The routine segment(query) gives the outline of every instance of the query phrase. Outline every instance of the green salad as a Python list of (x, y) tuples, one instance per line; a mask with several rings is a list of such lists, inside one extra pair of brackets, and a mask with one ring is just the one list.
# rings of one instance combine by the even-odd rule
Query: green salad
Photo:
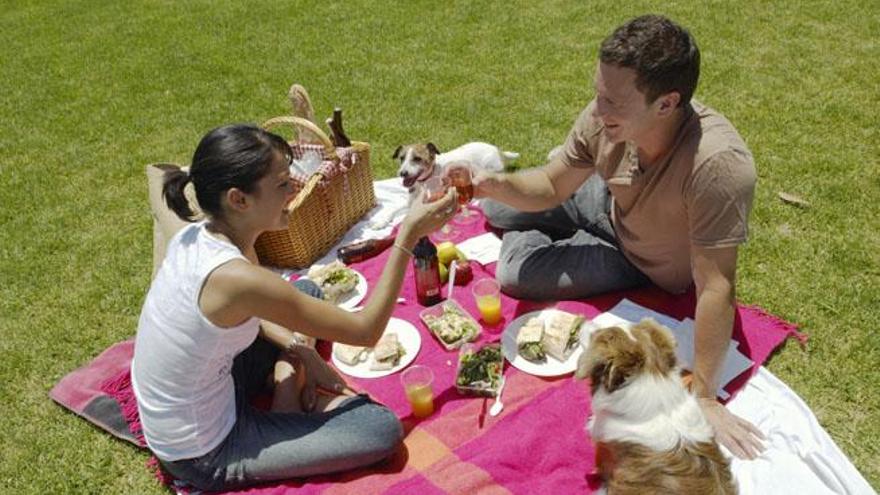
[(503, 355), (499, 344), (489, 344), (475, 352), (469, 349), (460, 355), (459, 369), (455, 384), (459, 387), (463, 387), (491, 391), (497, 390), (502, 378)]

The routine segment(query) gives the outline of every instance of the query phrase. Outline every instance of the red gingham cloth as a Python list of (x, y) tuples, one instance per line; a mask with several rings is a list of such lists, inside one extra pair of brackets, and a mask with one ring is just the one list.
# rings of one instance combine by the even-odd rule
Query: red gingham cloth
[[(307, 152), (316, 152), (321, 156), (322, 161), (315, 173), (322, 175), (323, 179), (320, 184), (325, 187), (327, 182), (338, 175), (346, 173), (356, 163), (358, 158), (351, 147), (340, 148), (336, 148), (336, 154), (340, 158), (336, 160), (332, 157), (328, 157), (324, 146), (315, 144), (293, 144), (291, 147), (293, 159), (298, 160), (302, 159)], [(310, 177), (291, 168), (291, 180), (293, 181), (295, 191), (298, 192), (304, 187)], [(347, 188), (348, 184), (346, 180), (345, 187)]]

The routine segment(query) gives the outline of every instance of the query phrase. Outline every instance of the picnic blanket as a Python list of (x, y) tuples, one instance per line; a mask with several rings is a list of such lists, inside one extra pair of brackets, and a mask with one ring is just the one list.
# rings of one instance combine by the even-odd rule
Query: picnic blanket
[[(488, 416), (489, 400), (459, 395), (453, 384), (457, 353), (445, 351), (419, 321), (411, 267), (400, 295), (407, 300), (395, 308), (394, 316), (415, 323), (423, 343), (414, 363), (430, 366), (435, 371), (435, 414), (422, 420), (412, 417), (397, 374), (377, 379), (348, 378), (351, 384), (385, 404), (401, 418), (407, 432), (401, 452), (384, 464), (337, 475), (314, 477), (252, 488), (239, 493), (263, 494), (302, 493), (469, 493), (590, 493), (587, 476), (594, 471), (594, 453), (584, 427), (591, 410), (587, 385), (569, 377), (539, 378), (505, 365), (504, 411), (497, 417)], [(814, 416), (792, 391), (760, 366), (787, 337), (801, 337), (795, 327), (755, 307), (738, 306), (733, 336), (742, 351), (756, 364), (727, 385), (725, 390), (734, 396), (730, 404), (733, 409), (770, 434), (767, 461), (733, 463), (743, 493), (767, 493), (760, 487), (773, 486), (772, 493), (870, 493), (870, 488), (818, 424)], [(69, 374), (50, 392), (53, 399), (121, 438), (143, 446), (126, 376), (133, 344), (129, 341), (114, 345), (86, 367)], [(680, 320), (693, 316), (694, 293), (674, 296), (653, 287), (577, 301), (564, 301), (552, 306), (593, 317), (611, 308), (624, 298), (644, 307)], [(493, 327), (485, 327), (479, 342), (498, 341), (506, 324), (517, 316), (549, 305), (502, 296), (504, 321)], [(394, 201), (406, 201), (398, 181), (384, 181), (375, 188), (383, 207), (394, 207)], [(378, 278), (389, 253), (353, 266), (372, 282)], [(371, 231), (363, 221), (342, 242), (389, 233)], [(461, 287), (455, 299), (472, 314), (478, 314), (473, 298)], [(474, 264), (474, 280), (494, 276), (494, 264)], [(456, 226), (473, 234), (485, 232), (485, 223), (478, 222), (468, 226)], [(800, 475), (809, 489), (789, 483), (790, 475)], [(329, 358), (329, 345), (318, 345), (323, 355)]]

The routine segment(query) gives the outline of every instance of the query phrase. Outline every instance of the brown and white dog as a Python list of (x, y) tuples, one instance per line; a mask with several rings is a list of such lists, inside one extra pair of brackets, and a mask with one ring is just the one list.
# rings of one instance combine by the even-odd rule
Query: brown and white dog
[(495, 172), (502, 172), (506, 165), (519, 157), (518, 153), (503, 151), (491, 144), (482, 142), (470, 142), (442, 154), (432, 142), (405, 145), (399, 146), (391, 157), (399, 162), (398, 174), (403, 182), (403, 186), (409, 190), (410, 194), (409, 201), (406, 207), (396, 209), (378, 217), (372, 221), (370, 226), (375, 229), (384, 228), (401, 211), (405, 209), (414, 199), (417, 190), (416, 185), (436, 176), (443, 176), (443, 171), (447, 164), (460, 161), (469, 163), (474, 170), (483, 170)]
[(646, 319), (627, 330), (615, 326), (598, 330), (591, 335), (587, 350), (579, 358), (576, 375), (579, 379), (590, 377), (593, 413), (586, 426), (596, 446), (596, 464), (608, 494), (736, 494), (737, 490), (728, 462), (714, 440), (713, 430), (704, 417), (695, 398), (682, 383), (675, 353), (675, 341), (671, 332), (651, 319)]

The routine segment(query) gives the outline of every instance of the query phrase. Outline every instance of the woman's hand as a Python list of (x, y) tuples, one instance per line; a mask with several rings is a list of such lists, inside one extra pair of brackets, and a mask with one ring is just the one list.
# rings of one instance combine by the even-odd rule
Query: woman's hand
[(738, 458), (751, 460), (756, 458), (764, 449), (762, 442), (765, 438), (761, 431), (749, 422), (733, 414), (723, 405), (713, 398), (699, 398), (698, 402), (705, 417), (714, 430), (716, 440)]
[(429, 202), (427, 192), (423, 191), (411, 204), (407, 215), (404, 219), (402, 227), (412, 236), (413, 241), (434, 232), (445, 224), (455, 213), (457, 209), (457, 194), (455, 188), (449, 187), (442, 197), (434, 201)]
[(314, 349), (302, 346), (296, 346), (290, 351), (302, 364), (302, 371), (305, 376), (305, 380), (300, 399), (303, 410), (307, 412), (312, 412), (318, 402), (318, 396), (321, 391), (339, 395), (353, 395), (346, 383), (337, 372), (326, 363)]

